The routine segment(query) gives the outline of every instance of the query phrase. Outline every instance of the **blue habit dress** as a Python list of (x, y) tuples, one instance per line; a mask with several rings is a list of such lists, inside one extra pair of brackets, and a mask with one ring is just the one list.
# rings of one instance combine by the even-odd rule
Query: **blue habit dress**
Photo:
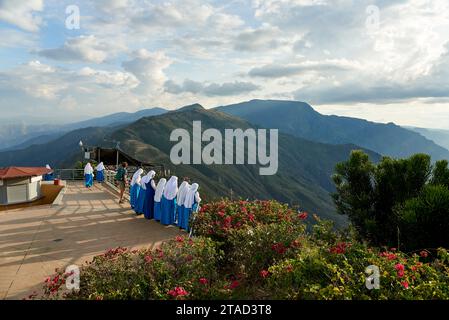
[(141, 189), (139, 184), (137, 183), (135, 183), (130, 189), (130, 200), (131, 208), (135, 209), (134, 208), (136, 204), (137, 200), (140, 190)]
[(152, 178), (146, 185), (145, 195), (143, 207), (143, 212), (146, 219), (153, 219), (154, 215), (154, 198), (155, 192), (152, 186), (151, 187)]
[(52, 171), (51, 173), (45, 174), (44, 177), (44, 181), (52, 181), (54, 180), (54, 176)]
[(102, 183), (104, 180), (104, 172), (102, 169), (101, 171), (97, 171), (97, 176), (96, 178), (98, 182)]
[(184, 215), (184, 204), (180, 205), (178, 204), (176, 209), (177, 215), (177, 226), (181, 228), (182, 228), (182, 223)]
[(190, 218), (193, 212), (196, 212), (198, 209), (198, 204), (195, 199), (195, 201), (192, 207), (193, 208), (184, 208), (182, 217), (181, 228), (187, 231), (188, 232), (190, 232)]
[(158, 202), (154, 201), (154, 218), (156, 221), (160, 221), (161, 219), (161, 202)]
[(93, 174), (85, 174), (85, 186), (89, 188), (93, 186)]
[(145, 190), (142, 188), (141, 188), (137, 197), (134, 209), (135, 213), (139, 215), (144, 213), (144, 203), (146, 194), (146, 190)]
[(176, 196), (175, 198), (171, 200), (167, 200), (164, 196), (162, 196), (161, 205), (161, 223), (164, 225), (169, 225), (174, 224), (176, 209)]

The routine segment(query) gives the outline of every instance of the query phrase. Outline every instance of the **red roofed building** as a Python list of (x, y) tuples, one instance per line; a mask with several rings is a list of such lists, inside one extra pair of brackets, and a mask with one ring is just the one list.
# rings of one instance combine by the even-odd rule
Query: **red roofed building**
[(44, 167), (9, 167), (5, 168), (0, 168), (0, 205), (5, 205), (22, 203), (34, 201), (42, 197), (41, 192), (41, 182), (43, 178), (43, 175), (51, 173), (53, 171)]

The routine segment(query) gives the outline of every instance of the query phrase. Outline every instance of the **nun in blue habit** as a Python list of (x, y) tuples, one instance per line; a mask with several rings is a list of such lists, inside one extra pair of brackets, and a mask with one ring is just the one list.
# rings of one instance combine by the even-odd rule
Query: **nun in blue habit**
[(164, 190), (161, 202), (161, 224), (166, 225), (170, 225), (174, 224), (175, 220), (176, 208), (176, 198), (178, 191), (178, 177), (172, 176), (167, 183)]
[[(53, 181), (54, 179), (54, 175), (53, 171), (50, 172), (44, 175), (44, 181)], [(47, 164), (45, 169), (52, 170), (49, 164)]]
[(154, 198), (154, 218), (157, 222), (161, 220), (162, 212), (161, 204), (162, 196), (164, 189), (166, 185), (167, 181), (165, 178), (162, 178), (157, 185)]
[(97, 182), (102, 183), (104, 182), (104, 172), (105, 168), (103, 162), (100, 162), (95, 168), (97, 172), (96, 178)]
[(134, 210), (138, 216), (144, 213), (144, 208), (146, 193), (146, 186), (144, 182), (143, 184), (143, 179), (145, 178), (141, 178), (139, 182), (140, 188), (136, 201), (134, 209)]
[(143, 212), (145, 218), (148, 219), (153, 219), (154, 215), (154, 198), (156, 187), (153, 177), (156, 175), (155, 171), (151, 170), (146, 176), (142, 178), (141, 184), (142, 188), (143, 189), (141, 193), (144, 193)]
[(181, 185), (179, 189), (176, 201), (177, 205), (176, 210), (177, 217), (176, 218), (176, 225), (181, 228), (183, 217), (184, 203), (186, 195), (190, 188), (190, 184), (186, 181), (184, 181)]
[(190, 232), (190, 222), (192, 214), (196, 213), (198, 211), (201, 200), (198, 190), (199, 186), (197, 183), (193, 183), (191, 187), (186, 196), (184, 203), (184, 211), (181, 224), (183, 229), (184, 229), (188, 232)]
[(89, 162), (88, 162), (85, 167), (84, 169), (85, 185), (87, 188), (91, 188), (93, 185), (94, 174), (93, 173), (93, 168)]
[(140, 190), (140, 186), (141, 176), (143, 173), (143, 169), (138, 169), (134, 174), (131, 181), (130, 188), (130, 200), (131, 208), (135, 209), (134, 208), (136, 204), (137, 200)]

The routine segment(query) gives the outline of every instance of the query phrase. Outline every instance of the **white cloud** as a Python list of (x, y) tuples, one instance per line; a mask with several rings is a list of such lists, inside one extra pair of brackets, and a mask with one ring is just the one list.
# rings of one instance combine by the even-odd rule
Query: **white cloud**
[(75, 61), (99, 63), (105, 62), (105, 61), (109, 56), (113, 56), (118, 48), (113, 44), (107, 43), (100, 41), (93, 35), (83, 36), (75, 38), (68, 39), (62, 47), (53, 49), (46, 49), (38, 51), (38, 55), (51, 59), (71, 62)]
[(42, 18), (36, 13), (42, 11), (44, 7), (43, 0), (0, 0), (0, 20), (18, 27), (26, 31), (35, 32), (39, 31), (40, 26), (42, 23)]
[(140, 94), (147, 95), (161, 89), (164, 83), (167, 79), (164, 70), (171, 65), (173, 61), (162, 52), (161, 51), (155, 52), (151, 52), (145, 49), (139, 49), (133, 53), (133, 58), (122, 63), (123, 68), (134, 75), (140, 82), (139, 86), (136, 88), (136, 92)]
[(218, 96), (233, 96), (245, 94), (255, 91), (259, 90), (260, 86), (254, 84), (249, 82), (243, 82), (237, 81), (220, 84), (216, 83), (203, 83), (187, 79), (180, 85), (172, 81), (167, 81), (165, 84), (165, 91), (169, 93), (175, 94), (188, 93), (197, 94), (201, 94), (209, 97)]

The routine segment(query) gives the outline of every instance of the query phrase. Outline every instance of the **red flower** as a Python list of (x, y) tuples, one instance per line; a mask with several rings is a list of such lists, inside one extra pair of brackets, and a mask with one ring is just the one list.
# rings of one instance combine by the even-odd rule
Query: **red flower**
[(175, 287), (175, 289), (169, 291), (168, 294), (173, 297), (176, 298), (179, 296), (184, 296), (188, 295), (188, 293), (184, 288), (180, 287)]
[(238, 280), (234, 280), (234, 282), (233, 280), (229, 287), (230, 289), (234, 289), (237, 288), (240, 284)]
[(263, 278), (267, 278), (269, 275), (270, 274), (269, 271), (265, 270), (262, 270), (260, 273), (261, 277)]
[(205, 278), (200, 278), (199, 281), (201, 284), (206, 285), (208, 282), (209, 281)]
[(253, 214), (249, 214), (248, 217), (251, 222), (255, 222), (255, 216)]
[(299, 214), (298, 217), (298, 218), (302, 220), (306, 220), (308, 218), (308, 214), (307, 212), (303, 212)]
[(286, 268), (286, 271), (290, 273), (291, 272), (293, 271), (293, 266), (292, 265), (288, 265)]
[(404, 271), (405, 269), (404, 265), (399, 263), (395, 265), (395, 270), (398, 271)]
[(346, 253), (346, 249), (352, 245), (349, 243), (342, 242), (340, 243), (339, 243), (335, 246), (329, 249), (330, 253), (335, 254), (342, 254)]
[(175, 242), (179, 242), (182, 243), (184, 240), (184, 238), (180, 236), (176, 236), (175, 240), (177, 241)]
[(428, 252), (424, 250), (420, 252), (420, 256), (423, 258), (427, 258), (428, 256)]
[(219, 211), (218, 214), (220, 217), (224, 217), (225, 213), (223, 211)]
[(406, 289), (410, 288), (409, 287), (409, 283), (407, 281), (403, 281), (402, 283), (401, 281), (401, 285)]
[(287, 250), (285, 247), (283, 243), (276, 243), (272, 245), (272, 250), (276, 252), (281, 255), (285, 253)]
[(147, 263), (151, 263), (153, 260), (154, 259), (150, 256), (145, 256), (145, 258), (144, 258)]

